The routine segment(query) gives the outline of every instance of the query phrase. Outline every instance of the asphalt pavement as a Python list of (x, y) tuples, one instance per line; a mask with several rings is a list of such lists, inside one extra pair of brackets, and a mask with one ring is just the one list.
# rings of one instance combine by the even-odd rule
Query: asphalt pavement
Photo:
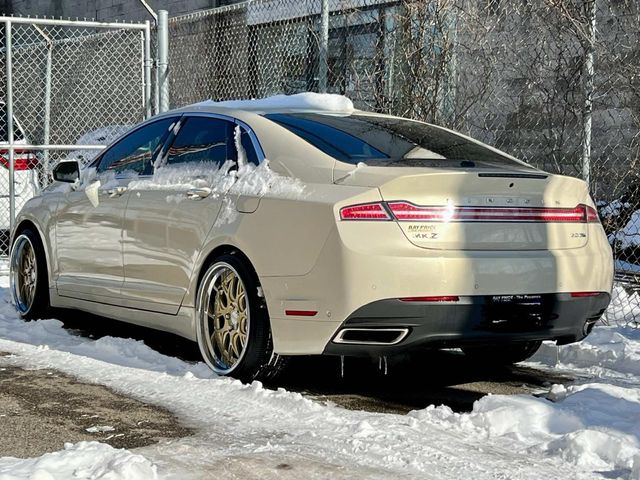
[(103, 386), (81, 382), (57, 371), (48, 369), (30, 370), (13, 366), (6, 355), (0, 354), (0, 456), (21, 457), (36, 457), (48, 452), (62, 450), (64, 443), (95, 440), (106, 443), (116, 448), (133, 448), (153, 444), (162, 439), (184, 437), (192, 434), (191, 430), (183, 426), (174, 415), (164, 409), (138, 401), (114, 392)]
[[(573, 382), (574, 378), (546, 370), (520, 366), (490, 368), (475, 364), (456, 351), (440, 351), (383, 360), (373, 358), (305, 357), (293, 358), (281, 377), (265, 386), (297, 391), (317, 401), (339, 405), (345, 408), (390, 413), (403, 413), (433, 405), (447, 405), (455, 411), (470, 411), (475, 401), (487, 394), (533, 394), (545, 392), (551, 384)], [(0, 352), (0, 456), (30, 457), (61, 449), (64, 443), (85, 440), (98, 440), (119, 448), (133, 448), (154, 443), (161, 439), (183, 437), (193, 433), (164, 409), (129, 398), (98, 385), (84, 383), (54, 370), (28, 370), (14, 366)], [(106, 335), (141, 340), (156, 351), (192, 362), (200, 361), (199, 351), (194, 343), (173, 335), (79, 312), (61, 311), (57, 316), (71, 333), (96, 339)]]

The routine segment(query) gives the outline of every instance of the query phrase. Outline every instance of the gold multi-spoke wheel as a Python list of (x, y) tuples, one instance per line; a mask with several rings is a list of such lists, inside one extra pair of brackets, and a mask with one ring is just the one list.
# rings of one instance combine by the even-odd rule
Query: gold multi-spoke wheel
[(210, 350), (217, 369), (220, 369), (220, 373), (228, 373), (242, 358), (246, 348), (250, 323), (249, 311), (245, 286), (236, 270), (229, 265), (220, 264), (211, 280), (204, 305), (207, 318), (205, 324), (207, 346)]
[(284, 364), (284, 359), (273, 353), (270, 324), (265, 301), (261, 296), (257, 277), (247, 261), (238, 255), (228, 254), (219, 256), (213, 264), (206, 268), (199, 284), (197, 298), (197, 338), (201, 353), (209, 366), (219, 375), (229, 375), (244, 381), (250, 381), (258, 378), (265, 379), (275, 376)]
[(25, 318), (36, 318), (44, 313), (48, 305), (48, 295), (46, 283), (46, 267), (43, 262), (39, 237), (30, 230), (26, 230), (16, 237), (11, 250), (10, 267), (10, 284), (13, 300), (17, 310)]

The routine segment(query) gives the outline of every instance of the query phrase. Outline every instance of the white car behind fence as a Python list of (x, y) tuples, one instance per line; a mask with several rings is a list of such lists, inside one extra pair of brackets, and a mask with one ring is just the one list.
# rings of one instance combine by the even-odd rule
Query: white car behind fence
[[(39, 157), (35, 151), (20, 148), (16, 148), (14, 155), (14, 184), (15, 208), (16, 214), (27, 201), (35, 195), (41, 186), (42, 178)], [(7, 122), (7, 115), (5, 103), (0, 101), (0, 253), (6, 254), (9, 246), (10, 210), (9, 158)], [(14, 143), (20, 145), (27, 145), (29, 142), (18, 120), (14, 117), (13, 121), (14, 129)]]

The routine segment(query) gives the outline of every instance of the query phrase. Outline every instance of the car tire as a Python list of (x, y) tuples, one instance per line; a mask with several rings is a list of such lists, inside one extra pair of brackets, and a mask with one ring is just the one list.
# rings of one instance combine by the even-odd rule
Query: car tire
[(199, 283), (196, 303), (197, 341), (204, 360), (216, 374), (223, 376), (231, 376), (245, 382), (256, 380), (268, 380), (274, 378), (284, 366), (285, 358), (274, 353), (270, 324), (266, 303), (262, 296), (257, 277), (250, 265), (238, 254), (225, 254), (215, 259), (206, 269)]
[(535, 354), (542, 342), (540, 341), (529, 341), (502, 346), (466, 347), (462, 348), (463, 353), (475, 362), (494, 365), (509, 365), (526, 360)]
[(39, 234), (31, 229), (24, 229), (15, 239), (11, 247), (10, 262), (10, 289), (15, 307), (22, 318), (28, 320), (47, 318), (51, 310), (49, 294), (48, 272), (44, 248)]

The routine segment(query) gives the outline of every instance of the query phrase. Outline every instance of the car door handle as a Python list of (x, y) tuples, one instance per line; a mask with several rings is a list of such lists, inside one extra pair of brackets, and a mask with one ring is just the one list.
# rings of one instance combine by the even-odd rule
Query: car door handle
[(127, 191), (127, 187), (122, 186), (118, 186), (118, 187), (113, 188), (106, 191), (108, 195), (112, 198), (117, 197), (122, 195)]
[(208, 197), (212, 193), (212, 189), (208, 187), (203, 187), (199, 188), (194, 188), (187, 190), (186, 195), (189, 199), (199, 199)]

